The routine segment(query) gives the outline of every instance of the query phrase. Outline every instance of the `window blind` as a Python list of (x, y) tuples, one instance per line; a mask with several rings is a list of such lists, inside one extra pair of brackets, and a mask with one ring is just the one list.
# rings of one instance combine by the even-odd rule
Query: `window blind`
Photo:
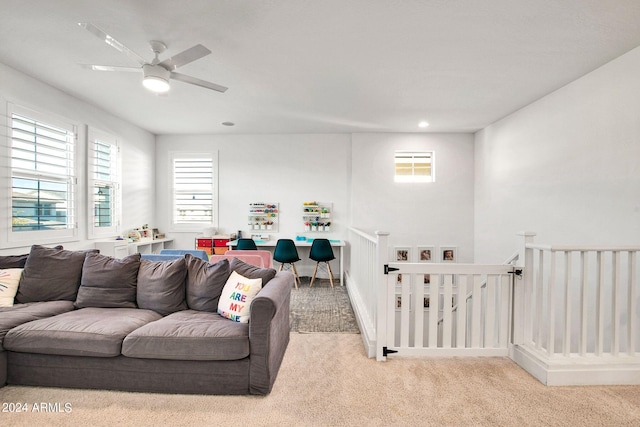
[(117, 191), (119, 190), (120, 182), (118, 170), (118, 147), (116, 143), (108, 142), (91, 136), (90, 140), (88, 154), (88, 165), (90, 181), (90, 201), (92, 213), (92, 226), (98, 228), (110, 228), (117, 224)]
[(75, 133), (72, 126), (68, 128), (60, 127), (13, 112), (11, 118), (12, 232), (67, 229), (75, 227), (75, 212), (74, 189), (75, 184), (74, 165)]
[(213, 162), (211, 158), (175, 158), (173, 164), (173, 191), (174, 213), (174, 224), (213, 224), (213, 171)]

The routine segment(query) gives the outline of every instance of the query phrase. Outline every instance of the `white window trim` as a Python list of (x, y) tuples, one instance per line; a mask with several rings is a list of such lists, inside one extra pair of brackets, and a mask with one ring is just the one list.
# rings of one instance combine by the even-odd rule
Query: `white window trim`
[[(93, 239), (111, 237), (119, 235), (121, 231), (122, 193), (122, 185), (121, 181), (122, 173), (121, 166), (122, 162), (121, 156), (119, 139), (115, 136), (103, 131), (89, 127), (87, 134), (86, 154), (87, 162), (87, 239)], [(114, 146), (117, 154), (115, 176), (115, 180), (105, 181), (94, 179), (93, 174), (92, 163), (93, 143), (95, 139)], [(94, 219), (93, 188), (96, 183), (102, 183), (110, 185), (114, 188), (113, 205), (112, 226), (108, 227), (94, 227)]]
[[(214, 151), (189, 152), (173, 151), (169, 152), (168, 177), (169, 175), (169, 192), (168, 199), (170, 204), (169, 231), (174, 232), (202, 232), (204, 228), (214, 227), (218, 229), (219, 217), (219, 175), (218, 150)], [(213, 184), (212, 193), (213, 205), (212, 213), (213, 219), (212, 223), (182, 224), (174, 223), (174, 185), (173, 180), (174, 168), (174, 160), (178, 159), (193, 158), (202, 158), (206, 156), (210, 156), (212, 160), (213, 176)]]
[[(36, 243), (43, 244), (78, 241), (78, 216), (79, 212), (78, 199), (78, 125), (69, 120), (50, 113), (38, 111), (7, 102), (7, 126), (6, 143), (7, 175), (5, 181), (6, 195), (6, 239), (1, 246), (7, 247), (26, 246)], [(73, 205), (73, 222), (70, 228), (59, 230), (43, 230), (14, 232), (12, 224), (12, 168), (11, 164), (12, 152), (12, 117), (14, 113), (53, 126), (69, 130), (73, 133), (74, 141), (74, 150), (72, 186), (71, 196)]]

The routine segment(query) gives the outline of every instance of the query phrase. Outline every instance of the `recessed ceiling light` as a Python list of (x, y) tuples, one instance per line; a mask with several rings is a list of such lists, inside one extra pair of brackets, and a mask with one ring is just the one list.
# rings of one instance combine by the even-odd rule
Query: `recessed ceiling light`
[(222, 122), (222, 125), (227, 126), (234, 126), (235, 124), (235, 123), (227, 121), (226, 122)]
[(425, 121), (422, 121), (417, 125), (421, 128), (425, 128), (429, 126), (429, 123)]

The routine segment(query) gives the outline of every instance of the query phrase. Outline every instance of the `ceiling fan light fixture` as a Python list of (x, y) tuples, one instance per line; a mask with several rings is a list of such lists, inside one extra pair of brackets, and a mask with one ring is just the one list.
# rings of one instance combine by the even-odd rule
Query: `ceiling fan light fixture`
[(143, 85), (149, 90), (156, 93), (163, 93), (168, 92), (170, 88), (169, 82), (163, 79), (151, 76), (143, 78)]
[(156, 93), (164, 93), (170, 90), (170, 86), (169, 81), (170, 71), (161, 66), (157, 65), (145, 64), (143, 67), (143, 85), (149, 90)]
[(111, 36), (96, 26), (90, 23), (79, 23), (79, 26), (91, 33), (115, 49), (126, 54), (129, 58), (136, 61), (140, 67), (124, 67), (97, 65), (86, 65), (82, 67), (100, 71), (132, 71), (139, 72), (141, 67), (143, 72), (143, 86), (157, 94), (165, 93), (170, 90), (170, 78), (190, 84), (223, 93), (229, 88), (187, 75), (174, 72), (179, 68), (212, 53), (205, 46), (198, 44), (173, 56), (162, 61), (159, 60), (159, 55), (166, 51), (167, 46), (160, 41), (154, 40), (150, 41), (150, 47), (156, 57), (149, 63), (142, 57), (128, 48)]

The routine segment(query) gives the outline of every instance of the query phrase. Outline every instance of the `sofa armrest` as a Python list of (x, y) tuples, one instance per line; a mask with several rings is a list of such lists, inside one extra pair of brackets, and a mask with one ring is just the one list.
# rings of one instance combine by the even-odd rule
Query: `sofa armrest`
[(251, 305), (251, 312), (249, 324), (250, 356), (249, 390), (251, 394), (267, 395), (271, 390), (289, 342), (290, 328), (290, 321), (289, 316), (291, 291), (294, 285), (294, 276), (288, 272), (278, 272), (257, 295)]

